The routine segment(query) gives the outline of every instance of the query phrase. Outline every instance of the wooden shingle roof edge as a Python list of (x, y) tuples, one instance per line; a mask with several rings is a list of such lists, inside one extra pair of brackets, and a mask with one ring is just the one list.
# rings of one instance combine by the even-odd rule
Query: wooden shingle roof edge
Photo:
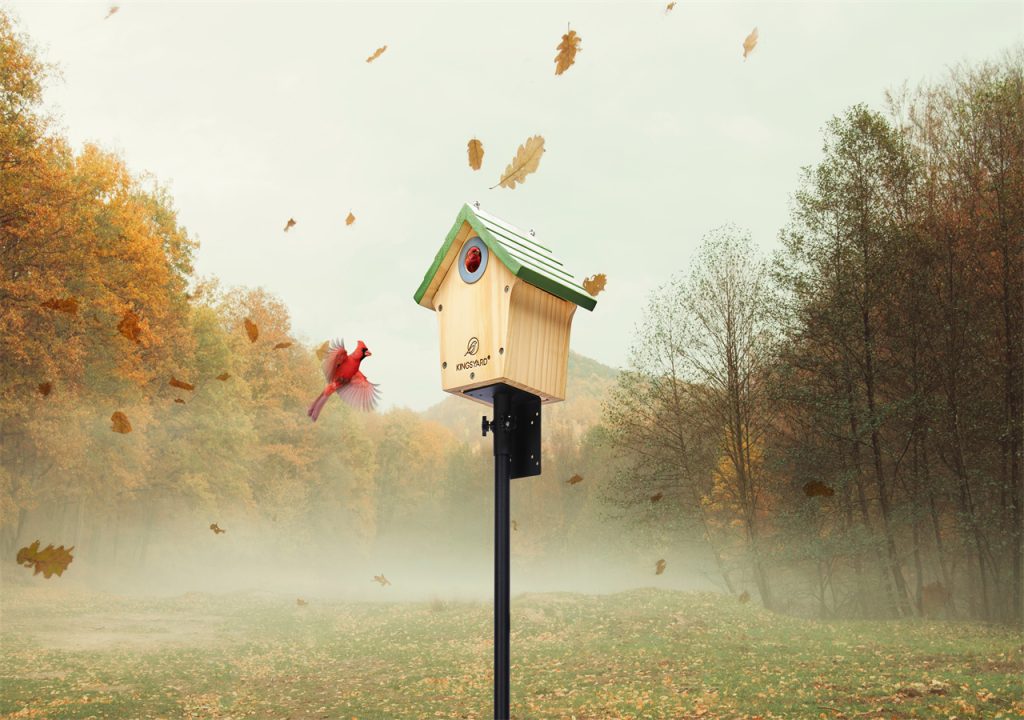
[(549, 249), (541, 245), (510, 223), (471, 206), (467, 203), (463, 205), (456, 220), (414, 295), (415, 302), (431, 309), (432, 294), (428, 298), (427, 293), (436, 274), (446, 272), (454, 259), (448, 259), (449, 251), (464, 223), (468, 223), (494, 256), (499, 260), (517, 277), (564, 300), (590, 311), (596, 306), (596, 299), (587, 292)]

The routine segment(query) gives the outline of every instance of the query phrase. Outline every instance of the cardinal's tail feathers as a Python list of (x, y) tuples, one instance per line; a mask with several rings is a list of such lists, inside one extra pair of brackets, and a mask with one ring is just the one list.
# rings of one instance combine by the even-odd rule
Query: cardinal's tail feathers
[(308, 411), (308, 415), (314, 422), (318, 419), (320, 412), (330, 396), (330, 393), (326, 393), (321, 395), (313, 402)]

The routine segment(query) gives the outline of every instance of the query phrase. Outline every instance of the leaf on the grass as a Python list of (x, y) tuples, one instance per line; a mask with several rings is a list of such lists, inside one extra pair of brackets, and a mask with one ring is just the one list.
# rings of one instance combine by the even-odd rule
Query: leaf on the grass
[(116, 410), (110, 417), (112, 424), (111, 429), (115, 432), (123, 434), (131, 433), (132, 429), (131, 425), (125, 413)]
[(556, 65), (555, 74), (559, 75), (565, 72), (568, 68), (574, 64), (577, 52), (581, 52), (580, 43), (582, 38), (574, 31), (570, 30), (562, 36), (562, 41), (557, 47), (558, 53), (554, 60)]
[(51, 382), (47, 381), (38, 384), (37, 388), (39, 393), (44, 397), (49, 396), (52, 391), (53, 386)]
[(758, 39), (758, 30), (756, 26), (743, 42), (743, 58), (746, 59), (756, 46)]
[(226, 533), (226, 530), (220, 528), (218, 523), (212, 523), (209, 527), (214, 533), (215, 535), (219, 534)]
[(175, 398), (174, 401), (177, 404), (186, 404), (186, 401), (183, 399), (179, 398)]
[(475, 137), (467, 143), (468, 158), (469, 166), (474, 170), (480, 170), (484, 154), (484, 149), (481, 141)]
[(288, 232), (289, 229), (297, 224), (295, 220), (293, 218), (289, 218), (284, 228), (284, 232)]
[(651, 502), (654, 503), (659, 502), (663, 497), (663, 492), (659, 492), (655, 494), (650, 497)]
[(544, 137), (537, 135), (529, 138), (524, 144), (519, 146), (516, 156), (506, 169), (499, 183), (490, 189), (500, 186), (514, 189), (517, 183), (524, 183), (526, 176), (534, 172), (538, 169), (541, 157), (544, 152)]
[(803, 490), (806, 496), (811, 497), (830, 497), (834, 495), (834, 489), (822, 482), (817, 480), (813, 480), (803, 484)]
[(602, 292), (606, 285), (606, 275), (599, 273), (584, 279), (582, 286), (590, 295), (595, 296)]
[(104, 21), (117, 13), (120, 9), (118, 5), (112, 5), (109, 9), (107, 14), (104, 18)]
[(17, 554), (17, 563), (26, 567), (34, 567), (33, 576), (42, 572), (47, 579), (54, 575), (61, 576), (73, 559), (71, 552), (75, 546), (66, 548), (62, 545), (56, 548), (51, 544), (41, 551), (38, 549), (41, 541), (37, 540), (30, 545), (19, 550)]
[(391, 584), (382, 573), (381, 575), (374, 576), (373, 581), (377, 582), (383, 587)]
[(663, 559), (659, 559), (656, 563), (656, 575), (662, 575), (666, 567), (666, 561)]
[(257, 324), (247, 317), (244, 321), (245, 329), (250, 341), (251, 342), (255, 342), (259, 335), (259, 330)]
[(298, 606), (302, 607), (303, 606), (307, 606), (308, 602), (305, 600), (301, 598), (297, 598), (296, 601)]
[(194, 385), (184, 381), (180, 380), (173, 376), (169, 382), (169, 385), (173, 387), (188, 391), (194, 391)]
[(326, 356), (329, 350), (329, 341), (324, 341), (316, 350), (316, 354), (318, 361), (322, 362)]
[(78, 302), (76, 298), (69, 296), (65, 298), (52, 298), (41, 303), (42, 307), (67, 314), (76, 314), (78, 310)]
[(366, 62), (369, 63), (377, 59), (387, 48), (387, 44), (375, 50), (373, 54), (366, 59)]
[(742, 604), (749, 602), (750, 598), (749, 592), (743, 591), (738, 597), (738, 601)]
[(138, 343), (141, 337), (142, 329), (139, 323), (140, 319), (134, 312), (127, 310), (124, 314), (117, 327), (120, 334), (133, 342)]
[(284, 341), (275, 344), (273, 348), (275, 350), (281, 349), (285, 349), (292, 346), (292, 342)]
[(356, 218), (352, 212), (350, 212), (347, 216), (345, 222), (347, 227), (353, 224), (356, 220)]
[(568, 484), (573, 485), (577, 484), (583, 481), (584, 478), (578, 474), (574, 474), (567, 482)]
[(228, 380), (231, 376), (229, 373), (225, 372), (223, 373), (222, 373), (215, 378), (219, 380), (220, 381), (224, 381)]

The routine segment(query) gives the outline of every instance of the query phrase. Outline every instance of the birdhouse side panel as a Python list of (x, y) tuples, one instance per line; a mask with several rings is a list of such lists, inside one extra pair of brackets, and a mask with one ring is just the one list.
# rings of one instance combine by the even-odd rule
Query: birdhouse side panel
[[(451, 265), (434, 295), (434, 307), (439, 321), (441, 380), (444, 391), (456, 392), (493, 383), (503, 376), (506, 333), (511, 292), (505, 292), (505, 286), (511, 288), (517, 278), (492, 254), (488, 257), (483, 273), (475, 282), (469, 283), (463, 279), (456, 262)], [(462, 244), (473, 240), (471, 234)]]
[(512, 290), (509, 314), (509, 325), (506, 353), (505, 375), (510, 383), (539, 395), (543, 403), (557, 402), (565, 399), (571, 321), (577, 306), (521, 280)]

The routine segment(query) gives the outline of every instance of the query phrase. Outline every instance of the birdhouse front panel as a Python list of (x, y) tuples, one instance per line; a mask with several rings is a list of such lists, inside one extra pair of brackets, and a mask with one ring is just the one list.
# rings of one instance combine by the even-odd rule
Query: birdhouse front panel
[[(502, 382), (537, 395), (543, 404), (565, 399), (570, 327), (577, 305), (592, 310), (596, 303), (548, 248), (535, 241), (532, 231), (526, 231), (465, 204), (415, 295), (416, 302), (437, 312), (440, 337), (440, 365), (443, 390), (457, 394)], [(464, 395), (486, 404), (486, 400)]]

